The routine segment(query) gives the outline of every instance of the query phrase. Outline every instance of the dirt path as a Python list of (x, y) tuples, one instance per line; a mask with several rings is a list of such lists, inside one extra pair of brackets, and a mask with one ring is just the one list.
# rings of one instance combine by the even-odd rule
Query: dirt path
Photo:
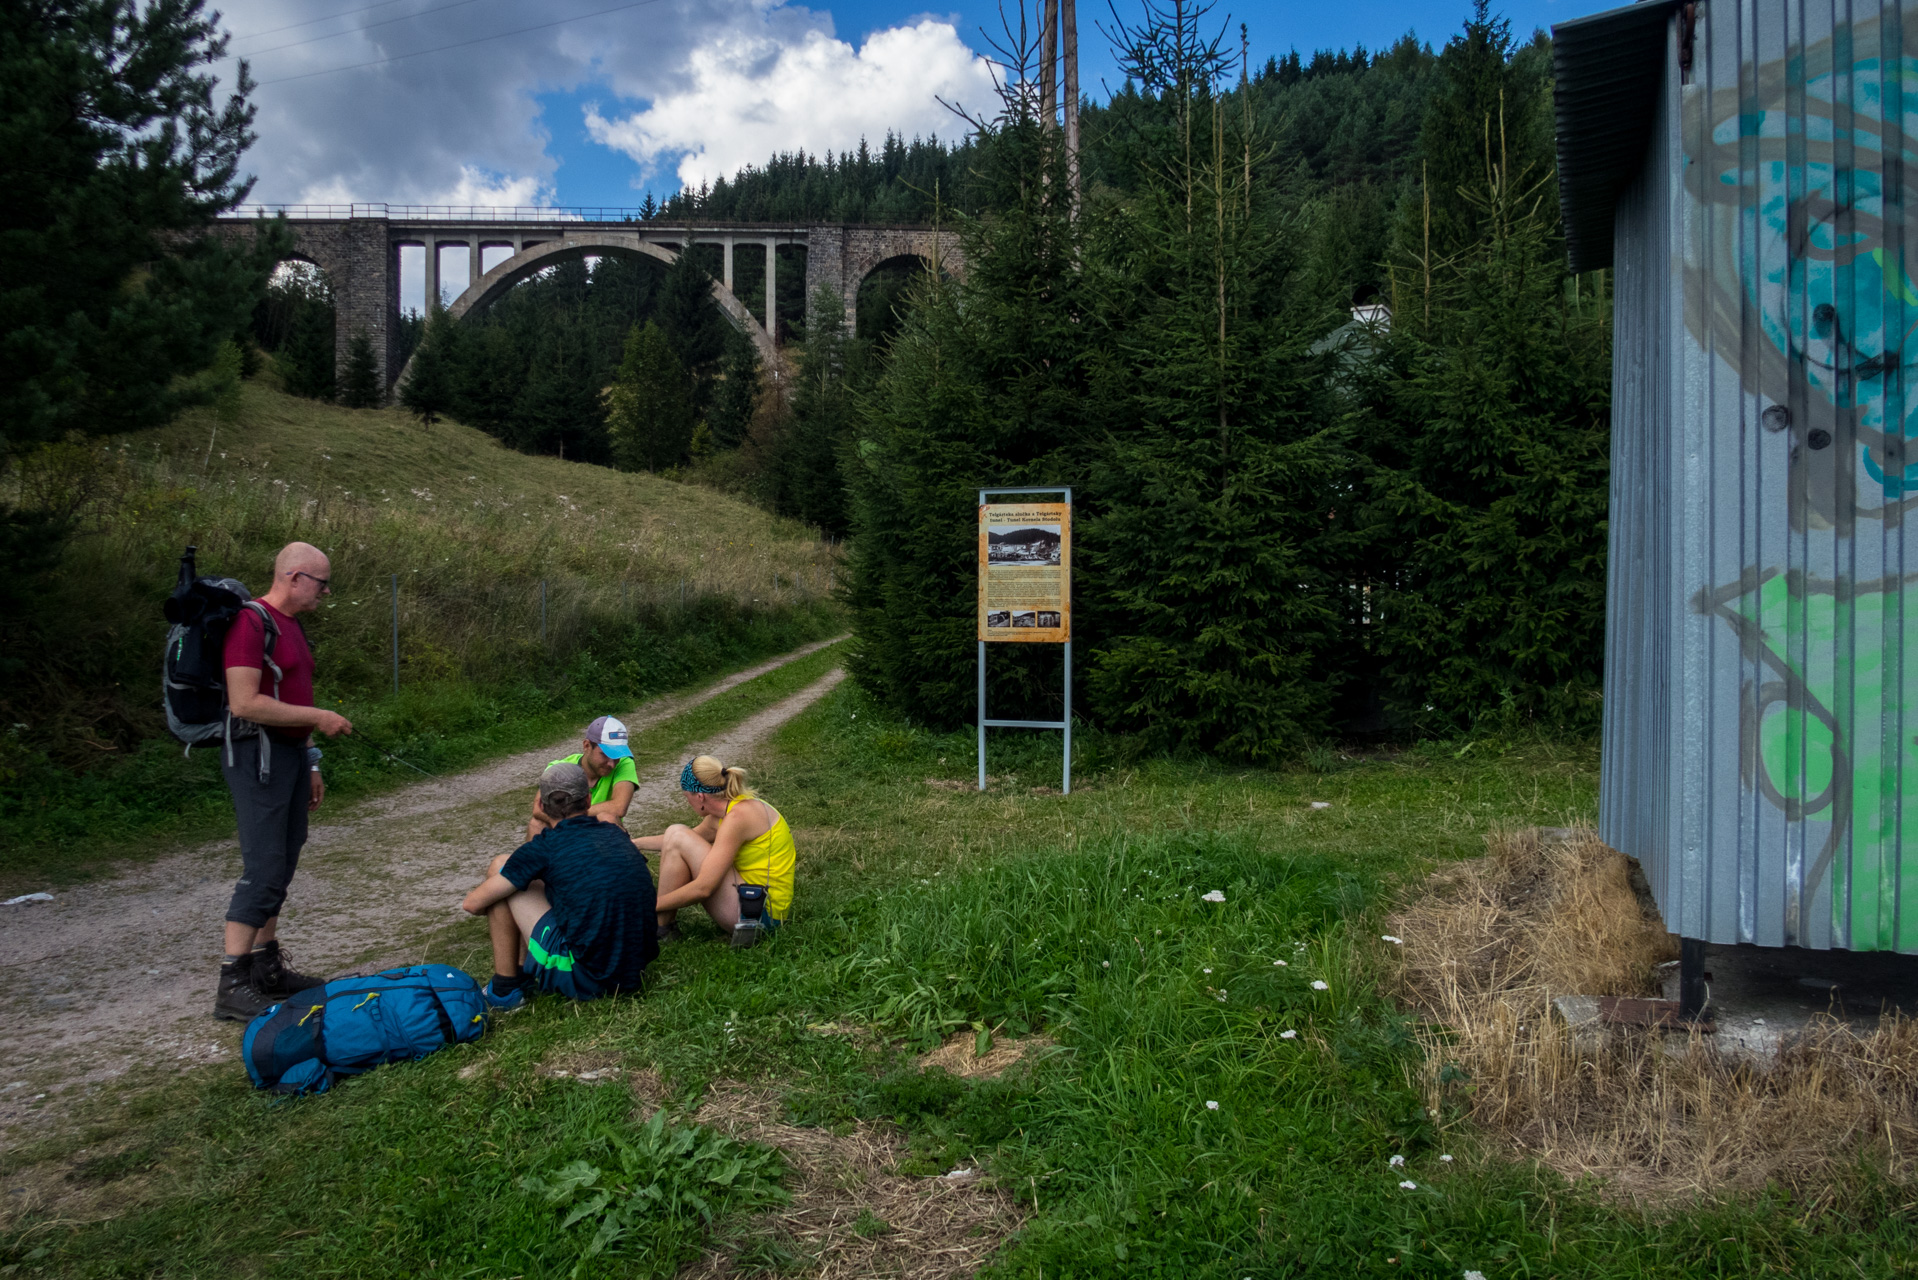
[[(0, 909), (0, 1145), (57, 1117), (78, 1093), (134, 1069), (236, 1061), (241, 1027), (209, 1017), (220, 952), (219, 927), (239, 864), (237, 844), (229, 839), (133, 867), (111, 879), (58, 892), (54, 901)], [(367, 965), (416, 962), (431, 930), (462, 918), (457, 901), (482, 876), (486, 860), (520, 842), (532, 780), (542, 764), (576, 745), (569, 742), (507, 758), (454, 777), (428, 780), (342, 810), (321, 809), (329, 820), (313, 829), (282, 918), (281, 935), (303, 971), (334, 975)], [(844, 673), (837, 671), (707, 740), (683, 745), (730, 760), (746, 758), (772, 731), (837, 686)], [(831, 643), (827, 640), (729, 677), (695, 694), (657, 700), (626, 718), (636, 732)], [(658, 767), (642, 777), (629, 824), (635, 832), (677, 795), (676, 776)]]

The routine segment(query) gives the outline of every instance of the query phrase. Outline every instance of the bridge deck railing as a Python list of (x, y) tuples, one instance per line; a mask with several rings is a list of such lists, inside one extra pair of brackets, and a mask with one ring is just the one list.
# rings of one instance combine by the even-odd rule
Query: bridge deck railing
[(381, 203), (330, 204), (260, 204), (239, 206), (224, 216), (230, 219), (252, 219), (282, 216), (295, 220), (321, 220), (332, 221), (363, 218), (401, 220), (512, 222), (606, 222), (635, 223), (647, 221), (640, 208), (567, 206), (526, 206), (514, 207), (430, 205), (405, 205)]

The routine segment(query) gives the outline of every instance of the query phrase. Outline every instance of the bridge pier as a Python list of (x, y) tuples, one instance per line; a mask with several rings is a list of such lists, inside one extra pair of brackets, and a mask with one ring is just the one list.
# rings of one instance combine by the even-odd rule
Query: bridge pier
[(424, 246), (425, 256), (423, 304), (423, 312), (429, 316), (433, 308), (441, 303), (439, 271), (439, 241), (429, 233)]
[(764, 242), (765, 262), (765, 327), (775, 347), (778, 343), (778, 323), (776, 277), (776, 241), (770, 237)]

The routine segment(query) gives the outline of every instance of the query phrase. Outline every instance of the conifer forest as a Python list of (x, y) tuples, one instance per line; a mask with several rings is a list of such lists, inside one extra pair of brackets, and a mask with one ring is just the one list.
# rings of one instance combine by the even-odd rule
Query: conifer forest
[[(952, 140), (890, 137), (839, 155), (793, 152), (643, 210), (665, 219), (939, 222), (961, 234), (970, 268), (961, 279), (922, 270), (878, 272), (863, 285), (852, 332), (837, 297), (782, 297), (776, 336), (792, 374), (779, 389), (707, 297), (718, 251), (685, 253), (675, 265), (606, 258), (552, 268), (468, 319), (410, 316), (399, 357), (419, 352), (398, 399), (425, 423), (452, 417), (522, 451), (678, 476), (746, 497), (846, 542), (857, 681), (913, 721), (950, 727), (973, 716), (974, 506), (981, 485), (1071, 484), (1075, 489), (1076, 711), (1143, 747), (1274, 763), (1322, 741), (1446, 734), (1489, 723), (1587, 731), (1598, 724), (1606, 535), (1611, 310), (1606, 273), (1569, 276), (1557, 227), (1548, 37), (1520, 38), (1484, 2), (1441, 48), (1417, 41), (1248, 62), (1243, 29), (1209, 10), (1162, 2), (1100, 32), (1117, 48), (1126, 80), (1105, 102), (1084, 101), (1076, 156), (1037, 99), (1015, 38), (1000, 100), (986, 113), (953, 119)], [(296, 394), (336, 398), (331, 304), (322, 279), (282, 267), (249, 327)], [(1057, 656), (1033, 652), (994, 663), (991, 703), (1056, 716), (1060, 693)], [(735, 284), (750, 308), (764, 297), (750, 264)]]

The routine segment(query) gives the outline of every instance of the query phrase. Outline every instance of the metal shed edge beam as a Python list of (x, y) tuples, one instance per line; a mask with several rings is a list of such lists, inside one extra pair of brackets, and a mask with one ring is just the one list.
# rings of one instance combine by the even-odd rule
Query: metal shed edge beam
[(1562, 220), (1570, 270), (1576, 274), (1613, 265), (1614, 209), (1620, 190), (1638, 173), (1645, 157), (1665, 57), (1668, 19), (1684, 0), (1648, 0), (1553, 26), (1554, 104)]

